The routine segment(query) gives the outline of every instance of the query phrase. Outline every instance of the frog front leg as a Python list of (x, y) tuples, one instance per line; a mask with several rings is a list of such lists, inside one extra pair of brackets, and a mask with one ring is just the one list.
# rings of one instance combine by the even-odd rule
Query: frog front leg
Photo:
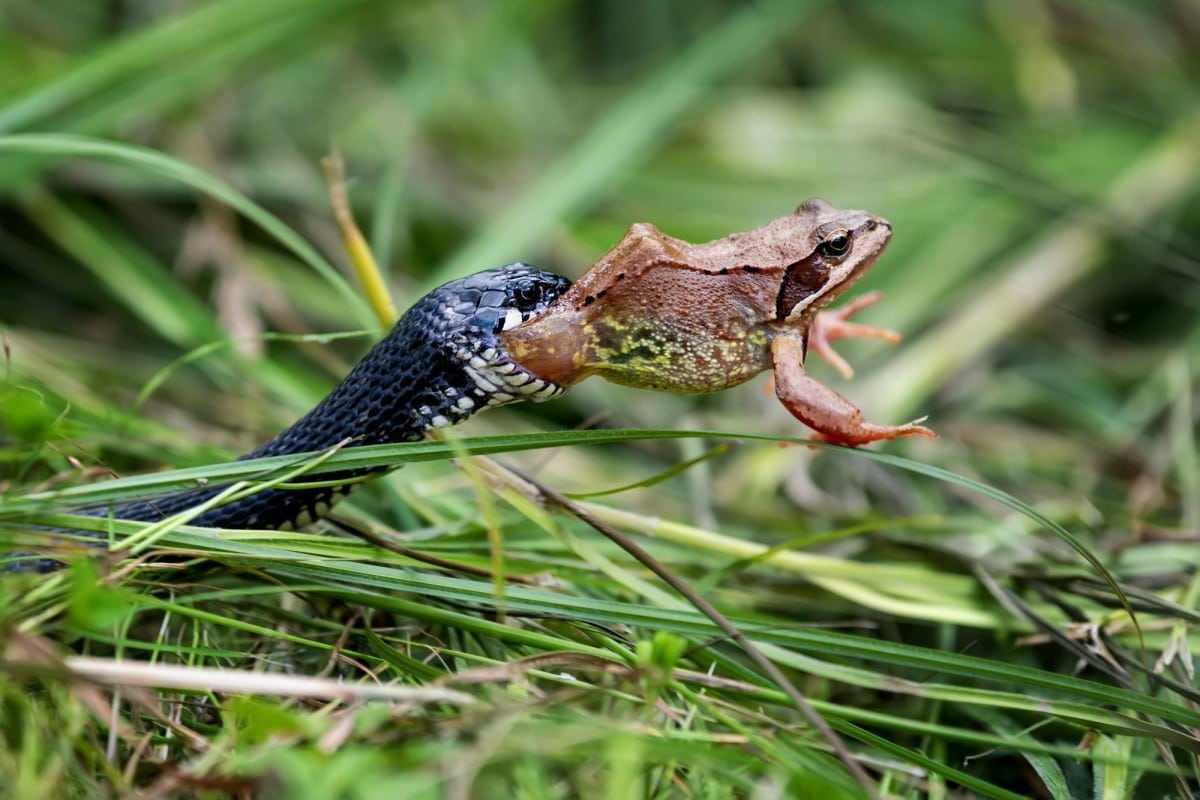
[(898, 343), (902, 337), (894, 331), (880, 327), (849, 322), (849, 318), (861, 310), (879, 301), (883, 297), (880, 291), (871, 291), (834, 310), (819, 312), (813, 320), (808, 338), (808, 349), (827, 361), (847, 380), (853, 378), (854, 370), (842, 356), (832, 349), (830, 342), (839, 339), (869, 337), (881, 339), (890, 343)]
[(803, 364), (804, 350), (803, 342), (796, 338), (781, 336), (772, 341), (771, 348), (776, 394), (787, 410), (796, 418), (817, 432), (819, 440), (853, 446), (910, 435), (921, 435), (931, 438), (938, 438), (933, 431), (915, 422), (897, 426), (881, 425), (867, 421), (858, 407), (832, 389), (804, 374)]

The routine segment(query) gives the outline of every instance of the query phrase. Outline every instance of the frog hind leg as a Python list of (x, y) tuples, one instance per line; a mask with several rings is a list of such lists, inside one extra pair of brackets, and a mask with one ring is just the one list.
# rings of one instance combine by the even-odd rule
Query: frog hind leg
[(771, 342), (776, 396), (793, 416), (817, 432), (819, 440), (851, 446), (912, 435), (938, 438), (933, 431), (915, 422), (897, 426), (881, 425), (867, 421), (859, 408), (832, 389), (804, 374), (803, 364), (804, 347), (802, 342), (790, 337), (779, 337)]

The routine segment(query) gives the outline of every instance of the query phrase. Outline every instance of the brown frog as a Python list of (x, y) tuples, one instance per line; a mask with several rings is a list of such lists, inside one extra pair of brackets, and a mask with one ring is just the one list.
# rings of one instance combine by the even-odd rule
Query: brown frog
[(900, 337), (889, 330), (848, 322), (850, 316), (878, 299), (878, 293), (859, 298), (836, 313), (821, 309), (848, 289), (873, 265), (892, 236), (889, 222), (864, 211), (839, 209), (818, 198), (801, 204), (796, 211), (750, 231), (695, 245), (666, 235), (648, 223), (633, 224), (625, 236), (543, 314), (499, 334), (516, 362), (534, 374), (563, 388), (591, 375), (634, 387), (685, 393), (712, 392), (737, 385), (765, 370), (772, 369), (776, 394), (788, 410), (827, 441), (854, 446), (909, 435), (937, 436), (918, 422), (895, 426), (870, 423), (848, 399), (803, 373), (805, 354), (810, 347), (849, 378), (853, 370), (828, 344), (835, 339), (869, 335), (895, 342)]

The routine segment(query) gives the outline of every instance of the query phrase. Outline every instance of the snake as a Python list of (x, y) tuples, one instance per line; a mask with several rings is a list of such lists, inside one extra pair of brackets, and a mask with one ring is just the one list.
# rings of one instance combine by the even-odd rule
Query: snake
[[(242, 460), (324, 451), (339, 446), (349, 447), (418, 441), (431, 431), (460, 423), (482, 410), (526, 400), (541, 401), (559, 396), (565, 388), (527, 371), (508, 354), (499, 336), (544, 311), (570, 287), (569, 279), (519, 261), (445, 283), (422, 297), (400, 317), (388, 334), (365, 355), (322, 401), (280, 434), (237, 459)], [(323, 518), (364, 476), (386, 468), (355, 468), (324, 474), (319, 485), (292, 489), (268, 488), (205, 510), (186, 523), (196, 527), (235, 529), (296, 529)], [(72, 513), (146, 522), (161, 521), (214, 498), (227, 487), (219, 484), (111, 506), (77, 509)], [(37, 558), (18, 561), (13, 567), (45, 572), (62, 566), (55, 558)]]

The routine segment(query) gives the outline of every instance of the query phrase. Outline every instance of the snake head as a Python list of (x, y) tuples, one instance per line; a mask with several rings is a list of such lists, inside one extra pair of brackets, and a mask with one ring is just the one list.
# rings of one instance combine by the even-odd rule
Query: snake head
[(434, 303), (435, 326), (473, 385), (460, 403), (466, 407), (469, 400), (476, 405), (463, 410), (494, 406), (524, 400), (542, 401), (561, 395), (565, 388), (538, 376), (523, 367), (510, 356), (498, 334), (518, 326), (549, 308), (570, 286), (570, 280), (524, 263), (516, 263), (495, 269), (483, 271), (444, 285), (426, 297), (425, 301)]
[(475, 329), (494, 335), (517, 326), (544, 311), (558, 299), (571, 284), (566, 278), (520, 262), (493, 269), (482, 271), (446, 284), (432, 294), (445, 296), (444, 312), (450, 328)]

